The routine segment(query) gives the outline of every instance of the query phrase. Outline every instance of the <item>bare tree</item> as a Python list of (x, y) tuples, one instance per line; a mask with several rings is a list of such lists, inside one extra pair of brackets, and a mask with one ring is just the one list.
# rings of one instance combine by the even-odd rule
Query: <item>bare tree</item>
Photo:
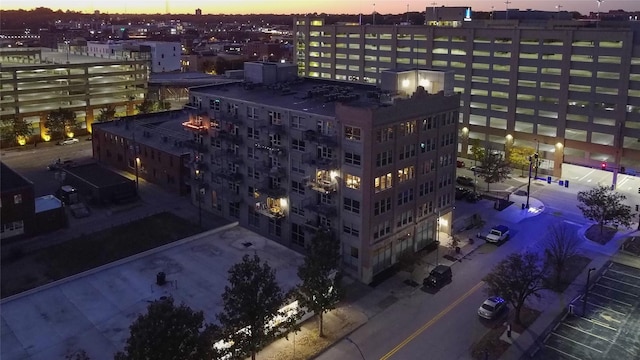
[(547, 266), (553, 269), (555, 278), (554, 286), (559, 287), (562, 275), (569, 261), (579, 254), (579, 250), (582, 240), (578, 237), (573, 229), (569, 225), (563, 224), (550, 226), (545, 242), (545, 262)]

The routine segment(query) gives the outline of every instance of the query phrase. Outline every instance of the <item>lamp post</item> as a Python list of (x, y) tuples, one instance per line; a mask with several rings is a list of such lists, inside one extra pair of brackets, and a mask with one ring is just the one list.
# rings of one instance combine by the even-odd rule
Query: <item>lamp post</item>
[(440, 217), (441, 214), (439, 209), (438, 211), (436, 225), (437, 223), (436, 230), (436, 266), (440, 265), (439, 264), (439, 247), (440, 243), (439, 239)]
[(586, 314), (586, 310), (587, 300), (589, 288), (590, 279), (590, 275), (592, 271), (596, 270), (596, 268), (590, 268), (589, 270), (588, 268), (588, 273), (585, 291), (585, 293), (583, 297), (583, 316), (587, 315)]
[(134, 161), (135, 161), (135, 168), (136, 186), (136, 191), (138, 191), (139, 187), (139, 170), (140, 158), (137, 156)]
[(345, 339), (356, 347), (359, 352), (360, 355), (363, 360), (366, 360), (360, 348), (353, 340), (348, 337), (345, 338)]
[(528, 157), (529, 161), (529, 170), (528, 177), (527, 194), (527, 198), (525, 208), (528, 209), (529, 209), (529, 198), (531, 182), (532, 163), (532, 157), (531, 155)]

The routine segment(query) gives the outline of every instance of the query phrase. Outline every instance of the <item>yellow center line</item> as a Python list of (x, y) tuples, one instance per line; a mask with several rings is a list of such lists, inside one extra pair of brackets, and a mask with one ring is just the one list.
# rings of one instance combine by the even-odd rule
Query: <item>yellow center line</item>
[(380, 360), (387, 360), (402, 348), (430, 327), (440, 319), (463, 301), (473, 293), (479, 289), (485, 284), (481, 281), (450, 305), (439, 313), (433, 318), (422, 326), (382, 357)]

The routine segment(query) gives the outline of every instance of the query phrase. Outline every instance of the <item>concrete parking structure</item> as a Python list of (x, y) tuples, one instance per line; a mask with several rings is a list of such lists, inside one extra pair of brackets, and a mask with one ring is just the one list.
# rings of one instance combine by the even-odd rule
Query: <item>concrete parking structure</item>
[(543, 347), (535, 354), (534, 359), (638, 359), (640, 355), (640, 283), (640, 269), (614, 262), (609, 262), (588, 292), (586, 307), (583, 312), (584, 294), (573, 302), (573, 314), (569, 313), (556, 325), (551, 333), (546, 336)]

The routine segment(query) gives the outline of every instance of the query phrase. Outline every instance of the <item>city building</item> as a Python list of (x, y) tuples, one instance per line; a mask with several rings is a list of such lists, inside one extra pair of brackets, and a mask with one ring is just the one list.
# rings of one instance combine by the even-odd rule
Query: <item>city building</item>
[(131, 116), (122, 118), (109, 122), (95, 124), (92, 137), (93, 157), (100, 162), (117, 169), (128, 172), (151, 183), (157, 184), (166, 190), (180, 195), (189, 194), (190, 166), (190, 161), (194, 146), (191, 135), (183, 129), (183, 123), (189, 121), (189, 114), (181, 109), (167, 112)]
[(640, 23), (636, 21), (580, 21), (557, 19), (539, 19), (540, 14), (526, 14), (515, 19), (505, 19), (515, 11), (503, 12), (501, 19), (475, 20), (471, 9), (455, 8), (450, 10), (427, 7), (427, 25), (383, 25), (327, 24), (322, 17), (301, 17), (294, 20), (295, 56), (299, 76), (363, 83), (379, 83), (383, 72), (389, 69), (422, 67), (455, 72), (455, 91), (461, 93), (459, 154), (466, 156), (474, 139), (495, 150), (503, 151), (512, 146), (530, 147), (540, 154), (539, 172), (561, 177), (563, 162), (599, 168), (603, 165), (606, 169), (614, 172), (614, 184), (619, 171), (640, 172), (640, 40)]
[(453, 93), (453, 74), (427, 70), (387, 71), (382, 73), (380, 86), (313, 79), (297, 78), (295, 64), (254, 62), (245, 64), (245, 83), (190, 88), (190, 108), (194, 115), (184, 126), (200, 146), (194, 153), (192, 171), (192, 198), (197, 205), (299, 251), (304, 251), (306, 244), (318, 231), (327, 231), (341, 238), (343, 265), (355, 278), (368, 283), (398, 262), (400, 257), (434, 245), (439, 233), (436, 229), (450, 233), (451, 213), (453, 202), (459, 102), (459, 95)]
[(136, 58), (143, 58), (150, 61), (150, 71), (153, 73), (180, 71), (181, 67), (181, 44), (177, 42), (147, 41), (130, 40), (111, 40), (107, 41), (91, 41), (87, 42), (87, 55), (103, 58), (114, 58), (119, 59)]
[(34, 231), (36, 206), (35, 207), (34, 188), (34, 183), (25, 178), (3, 163), (0, 163), (0, 239), (3, 241), (13, 237), (29, 235)]
[(25, 48), (23, 49), (0, 49), (0, 73), (1, 79), (0, 120), (10, 122), (15, 118), (21, 119), (32, 125), (34, 129), (33, 141), (51, 141), (50, 135), (45, 127), (45, 121), (50, 111), (61, 108), (74, 111), (81, 131), (91, 131), (91, 125), (102, 110), (108, 106), (114, 106), (118, 115), (135, 114), (135, 105), (142, 102), (146, 94), (149, 68), (148, 60), (122, 59), (106, 59), (77, 54), (70, 51), (59, 51), (43, 48)]

